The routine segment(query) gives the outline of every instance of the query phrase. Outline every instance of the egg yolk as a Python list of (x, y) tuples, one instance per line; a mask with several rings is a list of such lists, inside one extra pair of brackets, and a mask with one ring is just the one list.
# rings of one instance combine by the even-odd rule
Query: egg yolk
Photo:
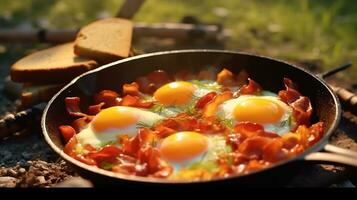
[(165, 138), (160, 146), (160, 151), (163, 158), (169, 161), (175, 162), (179, 162), (189, 160), (194, 158), (200, 155), (206, 151), (208, 147), (208, 141), (206, 137), (199, 133), (195, 132), (179, 132)]
[(98, 132), (104, 131), (109, 129), (126, 127), (127, 126), (131, 125), (137, 122), (137, 118), (133, 113), (128, 111), (125, 107), (111, 107), (103, 110), (95, 116), (91, 123), (94, 130)]
[(183, 81), (179, 81), (175, 82), (172, 82), (164, 85), (155, 91), (154, 95), (155, 99), (161, 103), (165, 105), (182, 105), (187, 103), (191, 100), (195, 90), (195, 87), (191, 83)]
[(284, 110), (280, 105), (273, 101), (268, 99), (261, 99), (258, 98), (254, 99), (245, 99), (235, 106), (234, 111), (233, 111), (235, 119), (239, 121), (247, 121), (255, 123), (263, 124), (272, 123), (278, 122), (284, 114)]

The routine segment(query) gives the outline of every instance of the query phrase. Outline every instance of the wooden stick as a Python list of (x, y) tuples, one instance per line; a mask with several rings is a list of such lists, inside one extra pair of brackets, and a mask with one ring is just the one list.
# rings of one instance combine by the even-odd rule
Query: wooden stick
[(146, 0), (126, 0), (123, 4), (118, 12), (117, 11), (116, 17), (130, 19), (132, 19), (137, 12), (140, 8), (144, 2)]
[(336, 93), (340, 100), (343, 107), (344, 105), (345, 109), (346, 110), (347, 110), (354, 114), (355, 115), (357, 115), (357, 95), (343, 88), (335, 86), (330, 85), (330, 86), (335, 93)]
[[(176, 39), (193, 39), (197, 38), (204, 39), (215, 39), (219, 37), (222, 33), (219, 27), (215, 25), (198, 25), (178, 23), (159, 23), (153, 24), (141, 23), (137, 23), (134, 25), (133, 36), (134, 39), (139, 39), (145, 37), (171, 38)], [(60, 30), (48, 29), (36, 30), (32, 29), (28, 30), (8, 29), (2, 29), (0, 32), (0, 42), (5, 43), (15, 43), (13, 42), (28, 43), (44, 42), (51, 43), (62, 43), (69, 42), (74, 40), (79, 29), (66, 29)]]
[(3, 119), (0, 120), (0, 139), (9, 136), (14, 133), (24, 129), (30, 125), (33, 125), (39, 122), (42, 114), (42, 112), (46, 105), (46, 103), (43, 103), (36, 105), (29, 109), (13, 114), (6, 115)]

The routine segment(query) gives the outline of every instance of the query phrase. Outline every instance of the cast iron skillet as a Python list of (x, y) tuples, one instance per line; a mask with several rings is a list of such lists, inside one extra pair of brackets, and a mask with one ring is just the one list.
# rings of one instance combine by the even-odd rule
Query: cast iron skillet
[[(273, 186), (282, 184), (297, 172), (304, 162), (300, 161), (322, 161), (335, 162), (357, 166), (357, 156), (354, 152), (336, 147), (328, 143), (329, 138), (339, 123), (341, 112), (340, 103), (332, 91), (321, 78), (305, 70), (284, 62), (274, 59), (250, 54), (218, 50), (180, 50), (147, 54), (129, 58), (111, 63), (81, 75), (69, 83), (50, 100), (44, 111), (42, 119), (42, 129), (46, 140), (53, 150), (69, 163), (75, 167), (80, 175), (91, 180), (96, 186), (111, 185), (120, 185), (124, 187), (152, 186), (171, 187), (195, 187), (221, 186), (225, 187), (266, 185)], [(310, 98), (314, 109), (313, 122), (323, 121), (326, 126), (324, 137), (317, 143), (300, 155), (262, 170), (245, 175), (235, 176), (207, 181), (171, 181), (118, 174), (89, 166), (70, 157), (62, 151), (63, 145), (58, 129), (59, 125), (68, 124), (71, 120), (66, 112), (64, 101), (65, 97), (76, 96), (81, 97), (81, 105), (85, 108), (90, 104), (93, 94), (104, 89), (110, 89), (120, 92), (122, 84), (131, 82), (139, 76), (144, 75), (154, 70), (161, 69), (173, 74), (179, 70), (186, 69), (195, 71), (208, 66), (226, 68), (237, 74), (242, 68), (247, 71), (251, 78), (261, 84), (263, 88), (275, 92), (284, 88), (283, 77), (291, 78), (293, 82), (297, 84), (301, 93)], [(334, 153), (318, 152), (322, 150), (329, 151)]]

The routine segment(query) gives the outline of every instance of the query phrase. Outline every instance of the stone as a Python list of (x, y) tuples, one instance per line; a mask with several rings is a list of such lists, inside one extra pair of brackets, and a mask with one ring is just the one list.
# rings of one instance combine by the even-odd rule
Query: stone
[(0, 178), (0, 187), (12, 188), (16, 187), (17, 183), (17, 179), (13, 177), (5, 176), (1, 177)]

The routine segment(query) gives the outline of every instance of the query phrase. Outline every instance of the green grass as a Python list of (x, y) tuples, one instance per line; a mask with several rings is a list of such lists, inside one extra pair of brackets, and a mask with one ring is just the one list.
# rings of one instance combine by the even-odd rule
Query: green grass
[[(288, 60), (320, 61), (326, 69), (340, 64), (346, 61), (357, 63), (357, 4), (352, 0), (268, 0), (207, 0), (203, 1), (163, 0), (147, 0), (134, 19), (135, 21), (156, 22), (177, 22), (187, 15), (194, 15), (204, 22), (223, 23), (225, 28), (231, 29), (231, 36), (226, 45), (228, 49), (249, 51)], [(107, 0), (103, 1), (97, 0), (25, 0), (21, 1), (5, 0), (0, 0), (0, 18), (8, 18), (4, 26), (11, 27), (26, 22), (35, 27), (45, 27), (58, 28), (77, 27), (85, 24), (101, 16), (113, 16), (123, 1), (117, 0)], [(346, 76), (351, 80), (357, 80), (357, 65)], [(217, 8), (225, 8), (227, 16), (214, 14)]]

